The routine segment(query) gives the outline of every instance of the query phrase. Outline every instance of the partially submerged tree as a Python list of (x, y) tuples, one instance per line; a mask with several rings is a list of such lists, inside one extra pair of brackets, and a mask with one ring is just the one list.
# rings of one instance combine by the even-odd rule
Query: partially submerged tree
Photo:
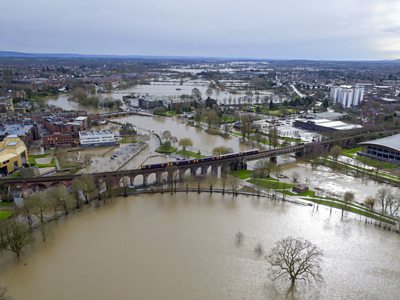
[(292, 175), (292, 181), (295, 183), (297, 183), (300, 177), (299, 173), (297, 172), (293, 172)]
[(274, 164), (268, 160), (267, 159), (263, 159), (256, 162), (254, 169), (253, 176), (256, 178), (270, 177), (270, 175), (272, 171), (274, 168)]
[(191, 139), (189, 138), (183, 138), (179, 140), (179, 146), (181, 146), (183, 151), (186, 151), (186, 147), (190, 147), (193, 146), (193, 143)]
[(170, 142), (170, 141), (172, 137), (172, 135), (170, 131), (169, 130), (165, 130), (162, 134), (162, 139), (166, 142)]
[(211, 174), (207, 176), (207, 182), (209, 189), (210, 193), (214, 192), (213, 191), (213, 188), (216, 183), (217, 179), (217, 177), (215, 175)]
[(72, 195), (67, 189), (64, 185), (58, 185), (60, 186), (53, 187), (48, 190), (48, 194), (53, 204), (53, 207), (55, 211), (59, 209), (61, 209), (64, 214), (67, 215), (69, 214), (70, 210), (74, 208), (74, 200)]
[(252, 132), (253, 126), (252, 118), (250, 115), (246, 114), (244, 115), (242, 115), (240, 119), (240, 129), (242, 136), (244, 140), (249, 139)]
[(344, 211), (347, 207), (347, 205), (354, 201), (354, 194), (355, 193), (347, 191), (349, 192), (345, 192), (343, 196), (344, 205), (342, 207), (342, 219), (343, 217)]
[(223, 195), (225, 194), (225, 190), (228, 182), (228, 177), (226, 173), (221, 172), (221, 176), (220, 180), (222, 189), (222, 193)]
[(212, 153), (214, 156), (218, 156), (231, 153), (234, 151), (230, 148), (225, 146), (219, 146), (214, 148), (213, 147)]
[(375, 198), (371, 196), (369, 196), (365, 198), (364, 202), (365, 206), (366, 206), (372, 210), (373, 210), (373, 209), (375, 202)]
[(302, 238), (287, 237), (277, 242), (275, 246), (267, 257), (268, 262), (272, 265), (272, 276), (273, 280), (280, 278), (286, 278), (290, 280), (292, 287), (298, 280), (322, 282), (323, 278), (321, 272), (321, 263), (323, 252), (315, 245), (309, 241)]
[(72, 183), (72, 187), (76, 195), (77, 199), (77, 208), (79, 208), (79, 197), (80, 199), (79, 193), (81, 192), (83, 195), (85, 199), (85, 203), (88, 204), (90, 199), (90, 193), (94, 191), (95, 191), (96, 187), (95, 181), (93, 176), (85, 174), (74, 179)]
[(376, 201), (377, 201), (381, 204), (382, 212), (383, 213), (388, 213), (392, 216), (393, 216), (397, 213), (400, 208), (400, 193), (398, 192), (394, 195), (393, 191), (388, 188), (382, 188), (377, 191), (376, 196)]
[(46, 214), (53, 208), (52, 205), (49, 195), (48, 190), (46, 191), (41, 191), (34, 194), (27, 198), (24, 202), (24, 206), (29, 206), (30, 208), (31, 213), (38, 218), (39, 222), (40, 229), (43, 241), (44, 243), (46, 240), (46, 233), (45, 228), (46, 218)]
[(0, 229), (0, 249), (10, 251), (15, 253), (18, 259), (19, 258), (23, 249), (33, 243), (33, 239), (31, 233), (27, 225), (16, 220), (10, 220), (10, 221), (2, 223)]
[(337, 160), (337, 159), (341, 153), (342, 151), (342, 147), (341, 147), (337, 145), (336, 145), (330, 149), (330, 154), (333, 158), (336, 162)]
[(237, 195), (239, 186), (239, 180), (238, 178), (233, 176), (229, 176), (228, 179), (228, 185), (230, 186), (232, 193), (234, 196)]

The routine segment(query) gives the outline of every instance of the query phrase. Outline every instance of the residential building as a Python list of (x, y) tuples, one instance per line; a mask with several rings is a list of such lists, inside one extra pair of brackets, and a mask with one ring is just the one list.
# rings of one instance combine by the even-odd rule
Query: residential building
[(21, 139), (14, 135), (10, 135), (5, 138), (0, 143), (0, 176), (11, 174), (26, 163), (28, 159), (28, 155), (26, 145)]
[(358, 106), (363, 101), (364, 93), (364, 89), (362, 86), (358, 86), (354, 87), (347, 85), (342, 85), (338, 87), (331, 87), (330, 95), (334, 102), (335, 103), (340, 103), (346, 108)]
[(75, 145), (75, 141), (74, 137), (70, 134), (68, 133), (64, 133), (56, 132), (50, 135), (45, 135), (42, 137), (43, 145), (44, 148), (47, 149), (54, 147), (70, 147)]
[(63, 117), (52, 117), (44, 118), (43, 124), (46, 129), (52, 133), (58, 132), (63, 134), (68, 133), (74, 137), (78, 137), (79, 131), (85, 131), (88, 127), (88, 121), (86, 116), (81, 116), (71, 120), (69, 120)]
[(0, 97), (0, 117), (5, 118), (8, 116), (13, 115), (14, 113), (14, 107), (12, 98), (8, 97)]

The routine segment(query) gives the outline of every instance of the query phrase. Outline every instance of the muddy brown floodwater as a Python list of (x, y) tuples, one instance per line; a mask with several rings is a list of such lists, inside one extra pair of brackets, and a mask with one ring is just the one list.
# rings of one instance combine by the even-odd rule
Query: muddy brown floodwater
[[(299, 299), (398, 299), (400, 274), (400, 236), (394, 233), (381, 230), (354, 219), (352, 214), (346, 215), (345, 220), (340, 220), (340, 211), (335, 211), (330, 215), (328, 209), (321, 207), (316, 211), (312, 207), (271, 201), (264, 198), (241, 196), (235, 197), (217, 194), (180, 194), (150, 195), (115, 199), (108, 205), (70, 217), (65, 221), (51, 224), (51, 236), (44, 246), (40, 245), (24, 255), (21, 261), (17, 262), (10, 257), (2, 257), (0, 284), (6, 286), (15, 300), (75, 299), (283, 299), (289, 283), (273, 282), (268, 277), (268, 265), (263, 257), (257, 256), (254, 250), (259, 241), (267, 251), (278, 240), (288, 236), (303, 236), (319, 246), (324, 252), (322, 268), (326, 283), (320, 287), (307, 287), (300, 285), (295, 297)], [(242, 245), (235, 244), (235, 234), (240, 230), (245, 235)]]

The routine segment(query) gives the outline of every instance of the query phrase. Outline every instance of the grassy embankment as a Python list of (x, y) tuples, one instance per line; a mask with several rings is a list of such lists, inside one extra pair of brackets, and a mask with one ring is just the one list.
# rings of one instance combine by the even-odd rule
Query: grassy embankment
[(50, 163), (45, 164), (41, 164), (36, 162), (36, 159), (45, 158), (49, 156), (49, 154), (40, 154), (38, 155), (30, 155), (28, 159), (28, 161), (31, 166), (37, 166), (38, 168), (42, 168), (55, 167), (56, 165), (55, 160), (53, 157)]

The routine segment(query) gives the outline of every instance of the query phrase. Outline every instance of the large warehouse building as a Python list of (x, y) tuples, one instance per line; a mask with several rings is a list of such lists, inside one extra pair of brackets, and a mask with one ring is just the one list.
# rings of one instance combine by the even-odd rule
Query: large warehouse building
[(340, 130), (348, 130), (362, 128), (362, 126), (361, 125), (353, 124), (348, 124), (341, 121), (337, 121), (326, 119), (304, 119), (300, 118), (295, 120), (293, 124), (294, 127), (302, 129), (311, 131), (320, 132)]
[(392, 136), (378, 139), (360, 143), (360, 145), (364, 147), (363, 151), (359, 152), (358, 151), (358, 155), (364, 156), (392, 163), (400, 164), (400, 133)]

